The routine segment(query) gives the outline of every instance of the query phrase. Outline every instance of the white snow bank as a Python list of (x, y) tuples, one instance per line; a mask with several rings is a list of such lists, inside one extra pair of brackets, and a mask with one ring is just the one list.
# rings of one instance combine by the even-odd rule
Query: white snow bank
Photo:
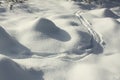
[(107, 55), (98, 55), (100, 56), (94, 55), (90, 55), (80, 61), (76, 64), (75, 62), (74, 65), (73, 64), (71, 68), (68, 72), (68, 76), (67, 80), (82, 80), (80, 79), (85, 80), (119, 80), (120, 78), (120, 73), (119, 69), (120, 67), (119, 60), (120, 54), (118, 53), (113, 53), (115, 54)]
[(92, 10), (82, 14), (83, 17), (87, 20), (89, 20), (87, 21), (93, 25), (91, 25), (92, 29), (93, 29), (97, 32), (101, 34), (106, 44), (104, 51), (104, 53), (115, 52), (115, 53), (120, 52), (119, 47), (120, 49), (119, 43), (118, 45), (120, 38), (118, 37), (120, 34), (120, 26), (119, 28), (120, 22), (118, 20), (119, 16), (118, 16), (111, 11), (112, 10), (106, 9), (98, 9), (96, 10)]
[[(119, 47), (120, 49), (119, 42), (119, 37), (120, 33), (119, 28), (119, 17), (110, 10), (105, 8), (103, 9), (91, 10), (81, 15), (92, 24), (92, 28), (96, 32), (101, 34), (107, 46), (101, 48), (101, 45), (97, 44), (96, 40), (83, 25), (78, 22), (76, 18), (73, 14), (75, 10), (79, 9), (81, 8), (73, 3), (67, 2), (60, 0), (34, 0), (28, 0), (28, 3), (21, 5), (21, 4), (14, 6), (13, 10), (9, 12), (0, 14), (0, 24), (5, 26), (5, 30), (1, 26), (0, 31), (0, 48), (1, 54), (8, 54), (12, 56), (13, 53), (19, 55), (12, 60), (1, 55), (0, 56), (0, 80), (120, 80), (120, 70), (119, 72), (120, 67), (119, 60), (120, 54)], [(25, 55), (25, 57), (21, 57), (18, 53), (30, 53), (29, 49), (34, 53), (31, 55)], [(30, 14), (25, 14), (25, 11), (29, 11), (29, 10), (34, 12)], [(93, 51), (98, 51), (100, 54), (98, 55)], [(86, 6), (87, 9), (91, 6)], [(68, 54), (70, 53), (77, 53), (75, 54)], [(17, 40), (12, 37), (13, 35)], [(20, 56), (20, 59), (16, 58)], [(103, 53), (108, 53), (106, 54), (101, 54)], [(9, 32), (4, 31), (6, 30)], [(26, 47), (22, 46), (25, 45)], [(85, 5), (80, 5), (83, 6)]]
[(0, 80), (44, 80), (42, 79), (43, 73), (42, 71), (36, 71), (33, 69), (32, 68), (28, 70), (29, 69), (27, 69), (21, 65), (18, 64), (9, 58), (6, 57), (2, 55), (0, 55)]
[(106, 41), (106, 46), (105, 51), (107, 48), (107, 52), (120, 52), (120, 48), (119, 50), (120, 46), (119, 44), (120, 38), (118, 37), (120, 34), (120, 25), (119, 27), (120, 23), (120, 22), (117, 21), (117, 20), (109, 18), (104, 18), (100, 19), (95, 19), (93, 24), (93, 28), (97, 31), (101, 33), (104, 37), (105, 43)]
[(66, 80), (109, 80), (105, 78), (104, 75), (105, 74), (107, 73), (99, 67), (94, 64), (78, 64), (80, 65), (75, 65), (69, 73), (70, 73), (68, 79)]
[(58, 26), (55, 24), (54, 20), (49, 19), (45, 18), (38, 18), (34, 20), (33, 19), (30, 24), (26, 26), (26, 29), (20, 31), (22, 32), (19, 32), (24, 34), (20, 34), (20, 36), (19, 41), (27, 47), (33, 52), (42, 53), (40, 52), (47, 53), (56, 53), (69, 52), (67, 53), (71, 52), (80, 54), (81, 52), (82, 51), (87, 48), (91, 46), (91, 37), (88, 33), (83, 31), (78, 28), (73, 28), (68, 26), (72, 26), (74, 24), (68, 24), (64, 27)]
[(92, 14), (99, 17), (108, 17), (115, 18), (119, 18), (119, 16), (114, 13), (109, 9), (105, 8), (101, 8), (103, 9), (98, 9), (89, 11), (88, 13)]
[(94, 18), (109, 18), (118, 19), (119, 17), (119, 16), (109, 9), (105, 8), (101, 8), (103, 9), (97, 9), (86, 12), (85, 13), (83, 12), (82, 16), (83, 16), (90, 22), (92, 22)]
[(25, 53), (29, 54), (30, 52), (31, 51), (22, 45), (12, 37), (1, 27), (0, 28), (0, 53), (11, 55), (9, 54), (27, 54)]

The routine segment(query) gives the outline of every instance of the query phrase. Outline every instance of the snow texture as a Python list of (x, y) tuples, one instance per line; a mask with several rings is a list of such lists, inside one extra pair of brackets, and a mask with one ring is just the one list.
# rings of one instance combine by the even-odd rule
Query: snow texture
[[(120, 80), (120, 65), (119, 61), (120, 55), (120, 42), (119, 44), (120, 38), (120, 8), (117, 3), (113, 3), (111, 2), (103, 4), (102, 6), (92, 3), (93, 4), (87, 4), (83, 2), (79, 2), (63, 0), (29, 0), (22, 3), (18, 3), (8, 2), (1, 0), (0, 1), (0, 58), (0, 80)], [(11, 10), (8, 6), (13, 5)]]

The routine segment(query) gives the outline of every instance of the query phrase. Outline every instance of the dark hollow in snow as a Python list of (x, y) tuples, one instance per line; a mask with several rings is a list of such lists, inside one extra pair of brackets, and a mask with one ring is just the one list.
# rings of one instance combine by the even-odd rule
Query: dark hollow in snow
[(6, 12), (6, 9), (4, 8), (0, 8), (0, 13)]
[(78, 31), (78, 35), (79, 33), (81, 38), (80, 43), (76, 44), (79, 46), (82, 46), (78, 51), (76, 47), (76, 50), (75, 48), (73, 52), (77, 54), (81, 54), (84, 53), (85, 50), (91, 49), (91, 51), (90, 52), (94, 54), (99, 54), (103, 52), (103, 47), (99, 44), (101, 43), (99, 43), (93, 38), (94, 37), (89, 34), (89, 33), (81, 31)]
[(34, 26), (35, 31), (40, 32), (46, 35), (50, 38), (51, 38), (61, 41), (69, 41), (71, 38), (71, 36), (65, 31), (57, 27), (51, 20), (43, 18), (42, 18), (38, 19), (38, 20)]
[(110, 10), (109, 9), (105, 9), (104, 12), (104, 16), (107, 17), (115, 18), (119, 18), (119, 16), (118, 16)]

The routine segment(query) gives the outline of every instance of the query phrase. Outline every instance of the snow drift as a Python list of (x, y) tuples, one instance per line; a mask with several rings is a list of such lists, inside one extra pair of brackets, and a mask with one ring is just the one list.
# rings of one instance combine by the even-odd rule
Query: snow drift
[(31, 51), (22, 45), (12, 37), (1, 27), (0, 28), (0, 53), (7, 54), (7, 55), (12, 54), (27, 54), (25, 53), (29, 54), (30, 52)]
[[(119, 42), (120, 40), (119, 36), (120, 34), (120, 20), (118, 15), (116, 15), (120, 13), (118, 6), (114, 11), (110, 8), (106, 8), (96, 9), (90, 10), (92, 6), (91, 4), (87, 6), (86, 4), (82, 3), (82, 5), (77, 4), (73, 2), (71, 2), (64, 0), (33, 0), (28, 0), (27, 2), (20, 4), (15, 4), (13, 10), (9, 10), (4, 6), (5, 11), (0, 7), (0, 25), (5, 26), (0, 28), (0, 55), (0, 70), (0, 80), (120, 80), (120, 66), (119, 62), (120, 52), (119, 48), (120, 48)], [(81, 14), (76, 17), (74, 13), (80, 9)], [(31, 55), (20, 55), (23, 54), (27, 54), (32, 53)], [(9, 56), (11, 58), (4, 57), (3, 55)], [(90, 8), (86, 10), (85, 8)], [(84, 9), (80, 8), (85, 7)]]
[[(56, 25), (55, 22), (51, 21), (50, 19), (44, 18), (38, 18), (31, 22), (31, 25), (25, 26), (28, 28), (23, 30), (23, 34), (25, 32), (24, 36), (21, 36), (20, 41), (23, 44), (30, 49), (31, 49), (32, 52), (43, 53), (62, 53), (66, 52), (71, 53), (75, 53), (79, 54), (83, 53), (82, 51), (86, 49), (87, 47), (87, 49), (92, 46), (91, 40), (91, 36), (86, 32), (82, 32), (84, 31), (74, 28), (69, 28), (69, 30), (67, 30)], [(75, 37), (78, 36), (77, 38)], [(71, 46), (68, 46), (69, 45)]]
[[(120, 26), (119, 28), (120, 23), (117, 19), (120, 17), (118, 16), (111, 11), (112, 10), (106, 9), (97, 9), (99, 10), (95, 10), (89, 11), (90, 12), (84, 14), (83, 12), (83, 16), (92, 24), (92, 28), (96, 31), (100, 33), (101, 33), (101, 34), (103, 37), (106, 43), (105, 50), (104, 48), (104, 53), (115, 52), (117, 52), (115, 53), (119, 52), (119, 47), (120, 47), (118, 43), (120, 39), (119, 39), (118, 35), (120, 35)], [(97, 15), (96, 12), (99, 12)], [(86, 15), (88, 16), (90, 17), (86, 17)], [(108, 37), (111, 36), (111, 38)], [(113, 50), (110, 50), (111, 49)]]
[(12, 60), (2, 55), (0, 55), (0, 80), (33, 80), (33, 79), (38, 80), (37, 77), (38, 79), (38, 76), (34, 75), (39, 73), (39, 79), (40, 79), (40, 76), (42, 79), (42, 71), (40, 71), (38, 72), (33, 69), (27, 70), (29, 69), (27, 69), (21, 65), (18, 64)]

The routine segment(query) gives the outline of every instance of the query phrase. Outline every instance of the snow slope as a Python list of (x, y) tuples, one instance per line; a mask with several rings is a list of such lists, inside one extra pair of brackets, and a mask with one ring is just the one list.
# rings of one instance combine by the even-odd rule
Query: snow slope
[[(93, 6), (82, 3), (71, 1), (59, 0), (29, 0), (24, 3), (18, 4), (17, 3), (13, 6), (13, 10), (9, 10), (7, 2), (1, 5), (0, 12), (0, 55), (0, 80), (120, 80), (120, 63), (119, 65), (120, 52), (119, 48), (120, 48), (119, 42), (120, 38), (119, 39), (120, 31), (120, 19), (119, 15), (120, 11), (118, 6), (113, 8), (104, 8), (98, 9), (95, 5), (93, 10)], [(90, 9), (84, 9), (89, 8)]]
[[(9, 55), (9, 54), (13, 55), (11, 54), (21, 54), (19, 53), (23, 54), (28, 53), (29, 55), (30, 51), (30, 50), (25, 47), (18, 42), (13, 38), (1, 27), (0, 28), (0, 51), (1, 53)], [(12, 45), (12, 46), (11, 47), (11, 45)]]
[(28, 70), (24, 67), (20, 65), (17, 64), (17, 63), (10, 59), (2, 55), (0, 55), (0, 80), (32, 80), (37, 79), (35, 80), (41, 79), (43, 78), (37, 75), (38, 73), (41, 74), (42, 77), (43, 72), (41, 71), (37, 71), (33, 69), (32, 68)]

